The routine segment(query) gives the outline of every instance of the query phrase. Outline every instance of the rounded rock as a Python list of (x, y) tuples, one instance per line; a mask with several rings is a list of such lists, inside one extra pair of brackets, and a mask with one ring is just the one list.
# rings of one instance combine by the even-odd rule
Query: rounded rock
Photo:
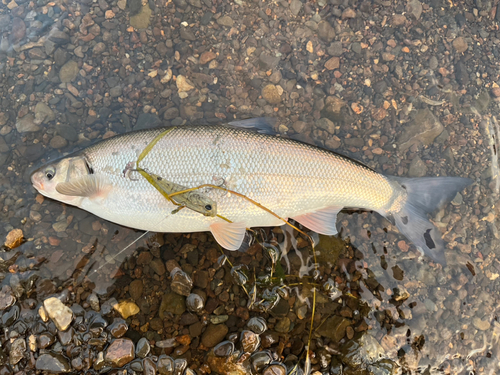
[(212, 348), (222, 341), (228, 332), (228, 328), (225, 324), (221, 324), (213, 325), (215, 324), (210, 324), (202, 335), (201, 341), (204, 346), (208, 348)]
[(281, 101), (281, 96), (279, 92), (277, 87), (273, 84), (267, 84), (262, 90), (262, 96), (268, 103), (273, 104), (279, 104)]
[(202, 297), (195, 293), (191, 293), (186, 299), (186, 306), (189, 311), (196, 312), (203, 310), (205, 301)]

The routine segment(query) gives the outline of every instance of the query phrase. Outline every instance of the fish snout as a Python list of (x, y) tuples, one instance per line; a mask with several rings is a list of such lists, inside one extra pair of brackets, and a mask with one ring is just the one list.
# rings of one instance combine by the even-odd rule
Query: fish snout
[(35, 171), (31, 176), (31, 180), (32, 184), (35, 188), (35, 189), (39, 191), (39, 192), (44, 190), (43, 177), (43, 173), (39, 171)]

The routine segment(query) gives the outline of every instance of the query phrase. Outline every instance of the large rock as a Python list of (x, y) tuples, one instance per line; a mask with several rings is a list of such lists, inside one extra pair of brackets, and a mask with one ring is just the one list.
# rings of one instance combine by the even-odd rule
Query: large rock
[(131, 339), (126, 338), (124, 339), (118, 339), (114, 340), (108, 348), (105, 357), (106, 361), (111, 363), (115, 367), (121, 367), (130, 362), (135, 358), (134, 349), (134, 345)]
[(40, 128), (37, 124), (36, 125), (35, 118), (32, 114), (28, 114), (23, 117), (17, 120), (16, 125), (15, 123), (16, 128), (19, 133), (34, 132), (35, 132), (41, 129)]
[(338, 343), (344, 337), (346, 332), (346, 328), (352, 324), (351, 320), (340, 316), (334, 316), (327, 319), (323, 325), (321, 332), (322, 336), (330, 338), (334, 343)]
[(404, 152), (414, 145), (417, 144), (429, 145), (433, 142), (435, 138), (443, 132), (444, 128), (440, 122), (429, 109), (420, 109), (415, 118), (403, 132), (398, 141), (399, 149)]

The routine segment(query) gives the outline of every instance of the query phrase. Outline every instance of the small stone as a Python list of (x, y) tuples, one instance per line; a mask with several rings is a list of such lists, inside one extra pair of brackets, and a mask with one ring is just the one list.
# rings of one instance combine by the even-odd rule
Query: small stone
[(163, 84), (167, 83), (172, 79), (173, 73), (171, 69), (169, 68), (168, 68), (165, 73), (165, 75), (161, 78), (160, 82)]
[(416, 156), (412, 161), (409, 168), (409, 176), (412, 177), (422, 177), (426, 175), (427, 173), (427, 167), (426, 165), (419, 156)]
[(111, 10), (107, 10), (105, 13), (105, 18), (107, 19), (111, 19), (115, 17), (115, 13)]
[(331, 57), (325, 64), (325, 68), (329, 70), (331, 70), (338, 69), (340, 65), (340, 61), (339, 57)]
[(497, 98), (500, 97), (500, 87), (496, 87), (491, 90), (492, 95)]
[(417, 20), (419, 20), (423, 10), (423, 7), (420, 1), (418, 0), (409, 0), (407, 4), (407, 11), (411, 13), (415, 18)]
[(119, 318), (115, 318), (113, 322), (108, 328), (109, 331), (113, 337), (118, 338), (122, 337), (127, 331), (128, 327), (127, 323), (123, 319)]
[(7, 234), (5, 242), (5, 246), (11, 249), (13, 249), (21, 245), (24, 237), (23, 232), (21, 229), (13, 229)]
[(356, 12), (351, 8), (346, 8), (342, 13), (341, 18), (344, 19), (351, 19), (356, 17)]
[(465, 52), (468, 48), (468, 44), (467, 43), (463, 37), (457, 37), (453, 42), (452, 44), (454, 48), (457, 52), (461, 53)]
[(51, 352), (45, 353), (40, 355), (37, 359), (35, 365), (37, 370), (42, 371), (46, 371), (50, 373), (66, 373), (71, 371), (71, 367), (68, 361), (65, 357), (60, 354)]
[(137, 14), (130, 17), (130, 25), (136, 29), (145, 29), (149, 27), (150, 21), (151, 16), (152, 12), (149, 6), (147, 4), (143, 6), (142, 6), (141, 10)]
[(121, 367), (130, 362), (135, 358), (134, 351), (134, 345), (131, 339), (125, 338), (117, 339), (113, 341), (106, 351), (105, 360), (109, 362), (116, 367)]
[(66, 147), (68, 143), (67, 140), (62, 137), (58, 135), (57, 135), (53, 137), (50, 142), (50, 146), (55, 149), (58, 149)]
[(332, 42), (335, 37), (335, 31), (328, 21), (323, 20), (318, 23), (318, 34), (320, 38), (327, 42)]
[(176, 80), (176, 84), (179, 92), (186, 92), (191, 90), (195, 88), (195, 86), (185, 77), (181, 75), (179, 75)]
[(35, 123), (40, 124), (49, 122), (55, 120), (55, 115), (51, 108), (46, 104), (43, 102), (39, 102), (35, 107)]
[(211, 348), (215, 346), (221, 342), (225, 337), (229, 330), (225, 324), (220, 324), (216, 325), (210, 324), (202, 335), (201, 340), (202, 344), (207, 348)]
[(10, 365), (15, 365), (23, 358), (27, 348), (25, 339), (23, 338), (17, 338), (12, 344), (9, 354), (9, 361)]
[(43, 303), (44, 307), (50, 317), (60, 331), (64, 331), (68, 329), (73, 319), (73, 313), (71, 309), (65, 305), (57, 298), (53, 297), (46, 299)]
[(127, 0), (118, 0), (117, 5), (119, 9), (124, 10), (126, 9), (127, 4)]
[(77, 76), (80, 70), (76, 61), (70, 60), (63, 65), (60, 70), (59, 75), (60, 80), (64, 83), (68, 83), (74, 80)]
[(172, 291), (178, 294), (186, 297), (190, 294), (193, 284), (192, 279), (183, 271), (177, 267), (171, 271), (171, 275), (172, 279), (171, 287)]
[(163, 354), (159, 356), (157, 363), (157, 368), (160, 375), (169, 375), (173, 374), (175, 369), (175, 365), (174, 360), (170, 357)]
[(14, 17), (12, 21), (11, 38), (13, 44), (17, 44), (18, 43), (25, 37), (26, 33), (26, 25), (24, 21), (20, 18), (16, 17)]
[(32, 114), (28, 114), (23, 117), (17, 120), (16, 125), (15, 123), (16, 128), (19, 133), (34, 132), (39, 131), (40, 129), (39, 125), (35, 123), (35, 118)]
[(114, 305), (113, 308), (125, 319), (138, 313), (139, 313), (140, 309), (134, 302), (128, 301), (123, 301), (119, 303)]
[(298, 15), (302, 7), (302, 2), (299, 0), (292, 0), (290, 4), (290, 10), (293, 15), (296, 16)]
[(392, 25), (397, 27), (400, 26), (404, 25), (406, 22), (406, 18), (404, 15), (400, 14), (394, 14), (392, 18)]
[(346, 318), (339, 316), (334, 316), (327, 319), (323, 325), (320, 333), (322, 336), (330, 338), (334, 343), (338, 343), (345, 335), (346, 331), (346, 328), (352, 324), (350, 320)]
[(442, 133), (444, 128), (440, 122), (429, 109), (419, 109), (415, 118), (404, 130), (397, 142), (401, 151), (405, 151), (415, 144), (421, 144), (428, 145), (432, 143), (436, 137)]
[(234, 25), (234, 22), (232, 18), (226, 15), (221, 17), (217, 20), (217, 23), (222, 26), (231, 27)]
[(287, 370), (285, 366), (284, 365), (280, 363), (281, 364), (273, 364), (266, 368), (262, 373), (262, 375), (285, 375), (287, 374)]
[(3, 286), (0, 292), (0, 311), (2, 311), (12, 306), (16, 301), (16, 299), (12, 292), (11, 288), (8, 286)]
[(273, 85), (274, 84), (270, 84), (265, 86), (262, 90), (262, 97), (270, 104), (279, 104), (281, 101), (281, 96), (278, 90), (277, 86)]
[(175, 315), (182, 315), (186, 310), (185, 301), (184, 297), (176, 293), (171, 292), (164, 295), (159, 309), (159, 315), (162, 320), (169, 315), (166, 313), (171, 313)]
[(473, 319), (473, 323), (474, 327), (478, 329), (478, 330), (485, 331), (489, 330), (491, 325), (490, 324), (487, 320), (481, 320), (480, 318), (476, 317), (474, 318)]
[(160, 276), (164, 275), (166, 273), (166, 269), (164, 264), (162, 260), (157, 258), (150, 263), (151, 270), (152, 268), (154, 272)]
[(333, 135), (335, 132), (335, 124), (330, 120), (326, 118), (322, 118), (317, 121), (316, 122), (316, 126), (321, 129), (325, 130), (329, 133)]
[(103, 42), (99, 42), (94, 46), (92, 50), (93, 54), (98, 55), (102, 54), (106, 49), (106, 45)]
[(135, 279), (130, 283), (129, 288), (129, 293), (132, 298), (136, 301), (138, 301), (142, 296), (144, 286), (143, 283), (142, 279)]
[(288, 333), (290, 329), (291, 322), (289, 318), (287, 317), (285, 317), (281, 319), (276, 323), (275, 328), (276, 331), (282, 333)]
[(202, 53), (200, 57), (200, 64), (203, 65), (215, 59), (217, 56), (214, 52), (210, 51), (206, 51)]
[(138, 342), (136, 346), (136, 350), (135, 353), (137, 357), (141, 358), (145, 358), (149, 353), (151, 348), (148, 339), (144, 337), (142, 337)]

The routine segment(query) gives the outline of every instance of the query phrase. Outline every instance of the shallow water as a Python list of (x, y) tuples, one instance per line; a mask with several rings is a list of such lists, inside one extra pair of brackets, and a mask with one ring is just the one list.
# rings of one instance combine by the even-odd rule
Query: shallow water
[[(199, 373), (281, 373), (307, 368), (305, 353), (313, 303), (312, 287), (317, 291), (311, 350), (311, 372), (358, 374), (420, 373), (495, 374), (499, 369), (498, 279), (500, 272), (497, 212), (500, 181), (498, 174), (498, 104), (500, 100), (498, 12), (492, 1), (391, 1), (241, 2), (185, 0), (143, 2), (118, 0), (33, 2), (4, 0), (0, 6), (0, 233), (3, 241), (13, 229), (22, 229), (25, 242), (11, 250), (4, 246), (0, 253), (1, 373), (57, 369), (44, 367), (46, 358), (57, 359), (62, 370), (100, 372), (122, 367), (129, 372), (168, 373), (165, 354), (176, 359), (177, 373), (185, 373), (185, 366)], [(280, 134), (346, 154), (383, 173), (399, 176), (465, 176), (475, 182), (432, 217), (449, 244), (446, 253), (448, 264), (444, 269), (419, 253), (389, 222), (371, 212), (343, 211), (338, 220), (339, 237), (317, 236), (317, 273), (306, 236), (279, 229), (257, 230), (259, 241), (271, 244), (285, 255), (273, 262), (266, 249), (257, 244), (244, 253), (226, 253), (229, 261), (221, 266), (220, 251), (209, 234), (145, 234), (107, 222), (79, 209), (40, 197), (29, 183), (30, 172), (43, 163), (113, 135), (154, 126), (193, 123), (208, 124), (259, 116), (275, 117)], [(73, 310), (72, 326), (64, 332), (40, 312), (40, 305), (54, 295)], [(125, 319), (127, 326), (123, 344), (115, 330), (123, 326), (116, 303), (124, 301), (136, 312)], [(264, 317), (268, 329), (256, 339), (246, 325), (250, 317)], [(185, 290), (203, 297), (203, 310), (186, 310)], [(232, 353), (230, 339), (241, 352), (262, 352), (250, 358)], [(112, 351), (118, 344), (124, 345), (115, 360)], [(151, 347), (143, 358), (139, 348)]]

